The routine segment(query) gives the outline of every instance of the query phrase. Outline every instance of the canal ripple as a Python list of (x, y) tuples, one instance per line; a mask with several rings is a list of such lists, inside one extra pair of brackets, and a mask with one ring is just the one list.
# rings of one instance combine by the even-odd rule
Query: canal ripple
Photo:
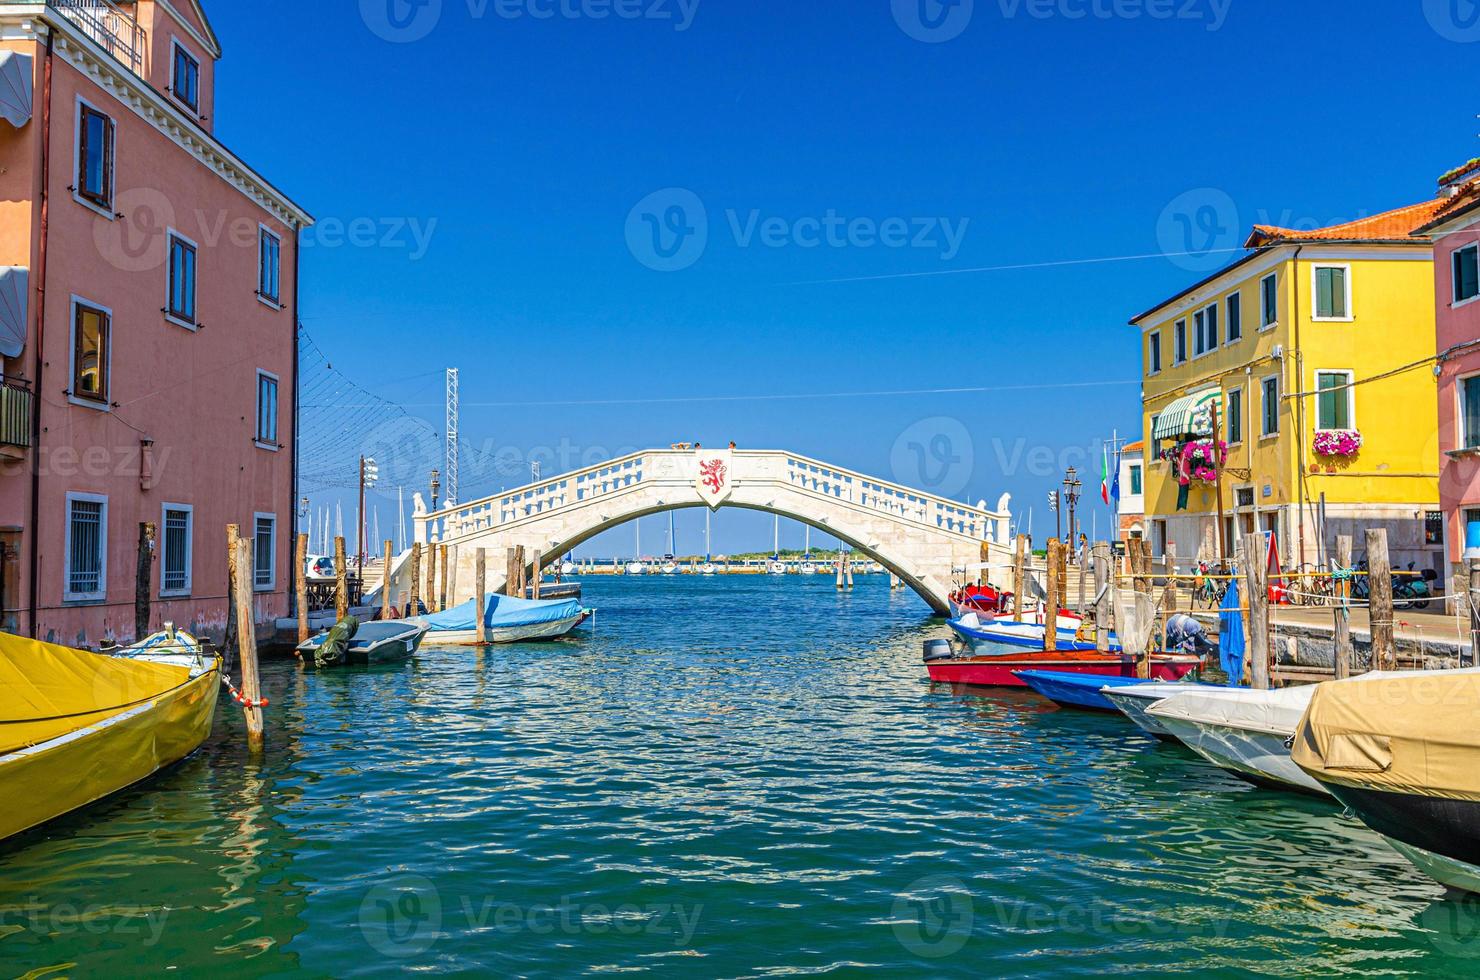
[(922, 639), (942, 633), (915, 598), (872, 576), (841, 596), (827, 579), (689, 578), (591, 581), (587, 599), (603, 607), (592, 636), (569, 643), (476, 651), (426, 648), (413, 664), (306, 676), (284, 661), (265, 665), (270, 748), (260, 765), (245, 757), (238, 713), (225, 707), (206, 749), (149, 785), (0, 847), (0, 964), (5, 975), (107, 976), (172, 968), (231, 976), (352, 976), (415, 970), (530, 976), (631, 973), (728, 977), (819, 975), (948, 976), (1173, 972), (1381, 975), (1461, 972), (1480, 950), (1480, 917), (1474, 903), (1452, 902), (1357, 823), (1322, 801), (1256, 790), (1109, 717), (1059, 711), (1026, 692), (957, 693), (928, 684), (918, 658)]

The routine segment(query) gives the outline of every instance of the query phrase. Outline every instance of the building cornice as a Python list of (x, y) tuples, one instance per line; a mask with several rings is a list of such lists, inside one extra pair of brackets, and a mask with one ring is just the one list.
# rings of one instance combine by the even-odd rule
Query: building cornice
[(312, 226), (314, 218), (274, 186), (194, 121), (186, 117), (172, 102), (106, 52), (64, 16), (39, 3), (27, 5), (7, 4), (0, 8), (0, 31), (10, 35), (17, 29), (41, 43), (45, 35), (36, 30), (41, 23), (55, 34), (55, 54), (232, 186), (290, 228)]

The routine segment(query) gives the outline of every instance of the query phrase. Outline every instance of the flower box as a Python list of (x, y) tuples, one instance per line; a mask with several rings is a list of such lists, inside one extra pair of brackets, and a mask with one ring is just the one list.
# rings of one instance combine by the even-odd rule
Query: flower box
[(1356, 456), (1361, 449), (1363, 441), (1360, 432), (1353, 430), (1330, 430), (1318, 432), (1313, 439), (1313, 452), (1318, 456), (1330, 459), (1348, 459)]

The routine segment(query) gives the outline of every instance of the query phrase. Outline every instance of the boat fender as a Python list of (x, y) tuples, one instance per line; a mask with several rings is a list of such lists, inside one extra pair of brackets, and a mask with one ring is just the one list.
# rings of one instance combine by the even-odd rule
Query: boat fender
[(954, 655), (950, 641), (945, 639), (932, 639), (924, 641), (923, 647), (923, 658), (925, 662), (953, 659)]

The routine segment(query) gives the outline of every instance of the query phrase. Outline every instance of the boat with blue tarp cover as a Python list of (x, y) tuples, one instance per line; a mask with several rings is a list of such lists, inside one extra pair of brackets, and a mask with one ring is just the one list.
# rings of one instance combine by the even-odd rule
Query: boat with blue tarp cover
[(1107, 712), (1118, 712), (1118, 708), (1100, 692), (1107, 686), (1123, 687), (1162, 683), (1151, 679), (1131, 678), (1118, 678), (1109, 686), (1105, 677), (1064, 671), (1038, 670), (1020, 670), (1015, 672), (1032, 690), (1060, 705)]
[[(578, 600), (534, 600), (489, 593), (481, 604), (487, 643), (508, 643), (555, 639), (565, 636), (595, 613), (595, 609), (584, 608)], [(428, 627), (426, 643), (464, 645), (477, 643), (478, 600), (470, 600), (441, 612), (419, 617), (412, 621)]]

